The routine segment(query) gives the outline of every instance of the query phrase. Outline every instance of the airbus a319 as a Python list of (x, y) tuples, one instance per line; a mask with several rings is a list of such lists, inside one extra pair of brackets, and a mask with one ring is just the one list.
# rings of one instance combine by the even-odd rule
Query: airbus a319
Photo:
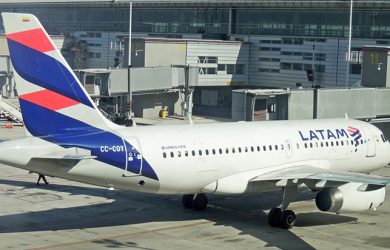
[(299, 189), (303, 185), (317, 192), (315, 203), (320, 210), (338, 213), (348, 211), (361, 211), (377, 208), (385, 200), (385, 186), (390, 183), (390, 178), (366, 174), (390, 164), (390, 144), (379, 129), (365, 122), (349, 119), (221, 123), (212, 124), (134, 127), (126, 128), (115, 124), (105, 118), (99, 111), (74, 74), (36, 17), (30, 14), (2, 13), (11, 58), (15, 71), (15, 80), (27, 134), (25, 138), (0, 142), (0, 163), (42, 174), (105, 187), (162, 194), (181, 194), (184, 207), (200, 211), (207, 207), (208, 200), (206, 194), (211, 193), (217, 194), (236, 195), (274, 190), (283, 190), (283, 203), (269, 212), (268, 219), (270, 225), (289, 229), (296, 223), (296, 214), (287, 208), (294, 199)]

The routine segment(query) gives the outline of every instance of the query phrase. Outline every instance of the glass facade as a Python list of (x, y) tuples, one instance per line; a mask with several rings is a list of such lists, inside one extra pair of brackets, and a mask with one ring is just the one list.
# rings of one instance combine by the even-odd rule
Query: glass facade
[[(233, 34), (252, 35), (269, 35), (315, 37), (348, 37), (349, 10), (309, 9), (264, 9), (254, 8), (252, 9), (231, 9), (232, 17), (231, 21)], [(32, 13), (37, 15), (51, 34), (78, 31), (105, 31), (128, 32), (128, 22), (129, 10), (127, 6), (102, 6), (98, 7), (90, 6), (51, 5), (22, 5), (18, 7), (1, 7), (3, 11)], [(133, 31), (143, 33), (175, 33), (179, 34), (188, 33), (225, 34), (229, 33), (229, 19), (230, 9), (226, 8), (203, 8), (134, 8), (133, 17)], [(369, 10), (358, 10), (354, 11), (353, 37), (360, 38), (390, 39), (390, 9)]]
[[(349, 26), (349, 11), (323, 10), (291, 10), (287, 9), (273, 10), (240, 9), (235, 11), (234, 33), (248, 35), (272, 35), (316, 37), (347, 37)], [(379, 38), (383, 39), (390, 38), (390, 11), (354, 11), (353, 20), (353, 37), (360, 38)]]
[[(195, 33), (224, 34), (228, 33), (228, 27), (229, 11), (225, 9), (209, 9), (133, 9), (133, 31), (143, 33)], [(38, 17), (46, 28), (50, 34), (54, 34), (63, 32), (84, 31), (101, 31), (128, 32), (128, 27), (129, 9), (124, 7), (49, 7), (36, 8), (32, 7), (30, 8), (4, 9), (4, 11), (32, 13)]]

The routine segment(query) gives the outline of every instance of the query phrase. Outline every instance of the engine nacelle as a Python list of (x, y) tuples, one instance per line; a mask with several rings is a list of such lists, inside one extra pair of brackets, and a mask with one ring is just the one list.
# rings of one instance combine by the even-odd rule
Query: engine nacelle
[(317, 193), (315, 201), (318, 208), (322, 211), (333, 212), (337, 213), (342, 212), (349, 212), (362, 211), (371, 209), (375, 209), (382, 204), (385, 198), (385, 187), (381, 187), (374, 189), (369, 186), (363, 190), (360, 190), (363, 184), (357, 183), (348, 183), (336, 188), (327, 188)]

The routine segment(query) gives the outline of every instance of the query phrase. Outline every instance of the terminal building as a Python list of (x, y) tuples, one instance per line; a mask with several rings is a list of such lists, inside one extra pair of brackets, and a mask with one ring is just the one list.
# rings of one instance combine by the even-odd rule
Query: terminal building
[[(349, 17), (349, 1), (303, 0), (305, 1), (257, 0), (222, 0), (217, 1), (203, 0), (132, 0), (133, 5), (132, 22), (133, 39), (132, 48), (133, 67), (162, 67), (183, 65), (198, 68), (197, 82), (193, 87), (193, 112), (197, 114), (230, 117), (232, 104), (232, 91), (237, 89), (272, 88), (294, 88), (298, 86), (309, 89), (313, 86), (330, 87), (356, 87), (362, 85), (363, 46), (390, 46), (390, 1), (354, 0), (352, 34), (352, 60), (348, 73), (346, 59), (348, 47)], [(127, 67), (126, 48), (129, 26), (129, 1), (115, 0), (110, 1), (100, 0), (94, 1), (86, 0), (6, 1), (0, 3), (0, 10), (12, 12), (26, 12), (34, 14), (40, 19), (50, 35), (56, 36), (63, 54), (74, 69), (108, 68)], [(4, 73), (2, 79), (8, 79)]]

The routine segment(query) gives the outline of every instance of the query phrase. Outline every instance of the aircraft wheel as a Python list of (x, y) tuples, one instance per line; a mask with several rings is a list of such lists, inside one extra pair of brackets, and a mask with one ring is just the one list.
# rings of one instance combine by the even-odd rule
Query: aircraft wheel
[(268, 221), (269, 225), (273, 227), (277, 227), (280, 226), (280, 219), (282, 212), (280, 208), (276, 207), (275, 207), (271, 209), (268, 215)]
[(195, 210), (200, 211), (205, 209), (206, 208), (208, 203), (208, 199), (206, 195), (202, 193), (200, 193), (196, 195), (192, 202), (192, 208)]
[(281, 217), (280, 224), (281, 222), (281, 227), (285, 229), (290, 229), (295, 225), (296, 221), (296, 216), (294, 212), (290, 210), (286, 210), (281, 213)]
[(194, 196), (193, 194), (189, 194), (187, 195), (183, 195), (182, 199), (182, 203), (185, 208), (187, 209), (191, 209), (192, 208), (193, 198), (194, 200)]

